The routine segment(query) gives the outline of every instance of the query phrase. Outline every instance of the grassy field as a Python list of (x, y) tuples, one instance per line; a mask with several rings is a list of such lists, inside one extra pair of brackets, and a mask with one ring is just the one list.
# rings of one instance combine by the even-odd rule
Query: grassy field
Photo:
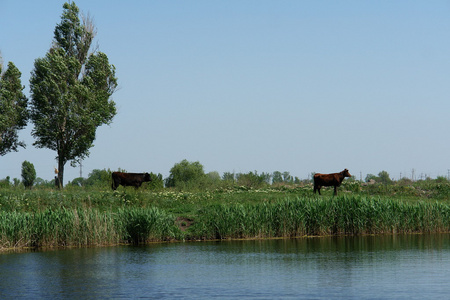
[(116, 191), (97, 188), (67, 188), (62, 191), (47, 189), (30, 190), (9, 188), (0, 190), (0, 250), (29, 247), (70, 247), (112, 245), (124, 243), (144, 243), (159, 241), (253, 238), (293, 237), (322, 235), (449, 232), (450, 228), (450, 182), (423, 182), (406, 185), (371, 185), (363, 186), (357, 182), (347, 182), (340, 187), (338, 197), (332, 197), (332, 189), (325, 190), (322, 196), (313, 195), (311, 186), (283, 186), (254, 189), (238, 186), (202, 191), (181, 191), (166, 189), (151, 191), (144, 189), (120, 188)]

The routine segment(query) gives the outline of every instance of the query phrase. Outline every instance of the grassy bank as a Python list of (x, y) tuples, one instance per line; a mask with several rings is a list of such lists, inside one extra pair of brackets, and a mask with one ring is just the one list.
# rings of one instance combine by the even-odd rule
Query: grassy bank
[(212, 239), (288, 237), (313, 235), (370, 234), (426, 232), (450, 232), (450, 207), (447, 196), (450, 189), (446, 184), (428, 188), (403, 187), (387, 190), (384, 186), (375, 191), (375, 187), (360, 188), (353, 184), (343, 188), (338, 197), (331, 197), (332, 191), (326, 191), (323, 197), (312, 195), (311, 187), (284, 187), (255, 190), (241, 187), (211, 191), (185, 192), (166, 190), (156, 192), (143, 190), (123, 189), (112, 191), (79, 189), (59, 191), (47, 190), (18, 190), (6, 189), (0, 190), (0, 249), (31, 247), (55, 247), (109, 245), (124, 243), (143, 243), (154, 241), (193, 239), (197, 240)]

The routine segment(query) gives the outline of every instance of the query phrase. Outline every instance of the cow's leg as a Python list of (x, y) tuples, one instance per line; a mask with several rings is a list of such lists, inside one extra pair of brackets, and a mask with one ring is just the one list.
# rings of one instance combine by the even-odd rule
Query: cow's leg
[(113, 190), (116, 190), (117, 186), (116, 187), (114, 180), (111, 186)]
[(336, 197), (337, 193), (337, 186), (334, 186), (334, 194)]
[(317, 187), (319, 195), (321, 195), (321, 191), (319, 190), (321, 190), (321, 186), (318, 186), (318, 189)]

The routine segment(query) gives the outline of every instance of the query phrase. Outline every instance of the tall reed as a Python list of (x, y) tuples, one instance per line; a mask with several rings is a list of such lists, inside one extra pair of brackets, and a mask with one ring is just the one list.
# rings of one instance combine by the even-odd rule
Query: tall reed
[[(294, 196), (290, 193), (272, 193), (267, 195), (261, 192), (232, 193), (206, 194), (202, 195), (183, 193), (181, 197), (177, 194), (169, 192), (159, 195), (133, 192), (104, 192), (77, 194), (63, 193), (51, 193), (47, 198), (44, 192), (35, 193), (21, 192), (8, 194), (0, 192), (0, 248), (41, 247), (106, 245), (122, 243), (131, 243), (135, 244), (153, 241), (192, 239), (262, 238), (269, 237), (295, 237), (309, 235), (373, 234), (420, 232), (450, 232), (450, 206), (445, 202), (402, 201), (397, 199), (365, 196), (360, 194), (331, 197)], [(194, 224), (184, 233), (174, 224), (177, 217), (192, 220)]]
[(48, 209), (44, 211), (35, 213), (25, 212), (0, 212), (0, 248), (31, 247), (89, 246), (94, 245), (109, 245), (124, 242), (140, 243), (155, 240), (173, 239), (177, 237), (177, 229), (174, 223), (174, 217), (156, 208), (123, 208), (115, 212), (103, 212), (93, 208), (62, 208), (58, 209)]
[(170, 239), (179, 238), (179, 229), (175, 226), (174, 217), (155, 207), (151, 207), (149, 208), (123, 208), (119, 209), (116, 215), (116, 228), (120, 231), (122, 238), (134, 244), (143, 243), (154, 240), (158, 241)]
[(414, 204), (384, 199), (360, 196), (341, 196), (329, 199), (323, 198), (306, 198), (286, 199), (271, 203), (249, 204), (214, 205), (204, 209), (201, 214), (201, 222), (196, 225), (196, 234), (205, 238), (214, 238), (218, 239), (231, 238), (278, 237), (288, 237), (310, 235), (365, 234), (420, 232), (442, 232), (450, 230), (450, 208), (447, 204), (418, 202)]

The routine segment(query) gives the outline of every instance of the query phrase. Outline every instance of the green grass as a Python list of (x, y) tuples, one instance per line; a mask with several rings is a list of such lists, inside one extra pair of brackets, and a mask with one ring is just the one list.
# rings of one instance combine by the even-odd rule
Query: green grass
[[(120, 188), (116, 191), (96, 189), (67, 189), (61, 192), (49, 189), (26, 190), (22, 189), (0, 189), (0, 249), (31, 247), (59, 247), (113, 245), (122, 243), (135, 244), (170, 240), (293, 237), (316, 235), (342, 235), (445, 232), (450, 231), (450, 183), (424, 183), (414, 186), (363, 186), (353, 183), (346, 183), (340, 188), (338, 197), (332, 197), (333, 189), (325, 189), (322, 196), (313, 195), (311, 187), (285, 187), (257, 189), (238, 187), (198, 192), (167, 190), (154, 192), (143, 189)], [(194, 223), (183, 232), (176, 224), (184, 223)]]

